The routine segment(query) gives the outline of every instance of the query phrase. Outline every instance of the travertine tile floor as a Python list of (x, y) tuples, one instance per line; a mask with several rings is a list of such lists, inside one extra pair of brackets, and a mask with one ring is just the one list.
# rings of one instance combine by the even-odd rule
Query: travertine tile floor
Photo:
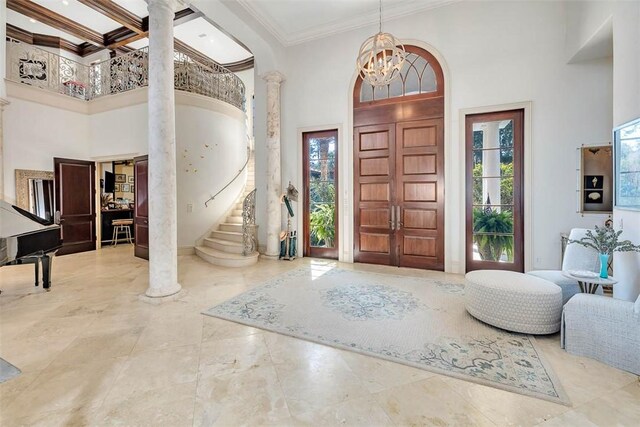
[[(588, 359), (570, 356), (560, 349), (558, 335), (538, 340), (575, 405), (571, 408), (267, 332), (201, 315), (201, 311), (244, 291), (285, 270), (305, 265), (321, 271), (334, 263), (305, 259), (288, 262), (261, 261), (251, 268), (233, 269), (214, 267), (194, 256), (182, 256), (179, 261), (180, 280), (187, 294), (179, 300), (154, 307), (137, 299), (147, 286), (147, 262), (133, 258), (131, 245), (62, 257), (54, 260), (54, 283), (51, 293), (32, 286), (33, 265), (0, 268), (0, 355), (23, 370), (23, 375), (0, 385), (0, 422), (2, 426), (123, 425), (178, 426), (220, 425), (225, 426), (248, 425), (351, 425), (374, 426), (397, 425), (475, 425), (640, 426), (640, 383), (637, 377)], [(369, 269), (403, 274), (442, 277), (442, 273), (362, 265), (340, 264), (342, 268)]]

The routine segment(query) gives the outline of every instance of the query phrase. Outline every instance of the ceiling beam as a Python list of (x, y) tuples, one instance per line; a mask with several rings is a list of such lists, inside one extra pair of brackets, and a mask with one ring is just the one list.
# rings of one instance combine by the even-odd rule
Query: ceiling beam
[(104, 42), (103, 35), (95, 31), (76, 22), (54, 12), (28, 0), (7, 0), (7, 8), (40, 22), (79, 38), (85, 41), (99, 45), (104, 47)]
[(33, 44), (33, 33), (22, 29), (11, 24), (7, 23), (6, 26), (6, 37), (14, 39), (27, 44)]
[[(120, 47), (145, 37), (148, 37), (148, 17), (142, 18), (142, 32), (136, 32), (126, 27), (121, 27), (104, 34), (104, 45), (107, 47), (112, 49)], [(184, 23), (202, 16), (202, 12), (196, 12), (190, 8), (186, 8), (175, 13), (174, 22), (174, 26)]]
[[(62, 38), (43, 34), (33, 33), (10, 24), (6, 24), (6, 36), (27, 44), (38, 46), (50, 47), (62, 49), (80, 56), (82, 56), (83, 51), (82, 47)], [(95, 46), (88, 43), (86, 44), (88, 45)]]
[[(102, 46), (96, 46), (95, 44), (84, 42), (78, 45), (63, 38), (43, 34), (33, 33), (10, 24), (6, 24), (6, 37), (11, 38), (30, 45), (39, 46), (50, 47), (62, 49), (82, 57), (85, 57), (106, 49)], [(117, 49), (123, 53), (131, 52), (134, 49), (124, 46)]]
[(132, 13), (118, 4), (110, 0), (77, 0), (81, 3), (117, 22), (126, 28), (139, 34), (144, 32), (143, 25), (143, 19)]

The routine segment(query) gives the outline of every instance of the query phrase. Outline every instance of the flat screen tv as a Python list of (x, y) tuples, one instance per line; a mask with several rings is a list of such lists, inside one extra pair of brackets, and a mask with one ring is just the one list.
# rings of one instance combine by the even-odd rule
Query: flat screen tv
[(105, 170), (104, 191), (106, 193), (113, 193), (115, 190), (115, 176), (112, 172), (106, 171)]

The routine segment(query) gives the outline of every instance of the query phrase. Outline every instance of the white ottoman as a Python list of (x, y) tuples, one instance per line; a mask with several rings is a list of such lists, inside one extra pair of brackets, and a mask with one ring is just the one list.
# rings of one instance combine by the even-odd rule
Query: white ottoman
[(563, 302), (561, 288), (553, 283), (537, 277), (509, 271), (491, 270), (478, 270), (467, 273), (465, 277), (467, 282), (465, 287), (466, 309), (474, 317), (488, 324), (510, 331), (529, 334), (550, 334), (560, 331), (561, 317)]

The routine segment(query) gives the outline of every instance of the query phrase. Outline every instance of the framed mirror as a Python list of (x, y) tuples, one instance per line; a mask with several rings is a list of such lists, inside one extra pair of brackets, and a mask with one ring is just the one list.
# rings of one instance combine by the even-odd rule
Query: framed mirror
[(613, 150), (610, 144), (605, 145), (583, 146), (578, 149), (579, 162), (578, 171), (578, 212), (585, 214), (591, 213), (604, 214), (608, 214), (612, 213), (613, 207)]
[(614, 129), (615, 176), (615, 207), (621, 209), (640, 210), (640, 117)]
[(16, 195), (16, 206), (26, 210), (46, 220), (52, 220), (54, 213), (54, 173), (50, 171), (15, 169)]

